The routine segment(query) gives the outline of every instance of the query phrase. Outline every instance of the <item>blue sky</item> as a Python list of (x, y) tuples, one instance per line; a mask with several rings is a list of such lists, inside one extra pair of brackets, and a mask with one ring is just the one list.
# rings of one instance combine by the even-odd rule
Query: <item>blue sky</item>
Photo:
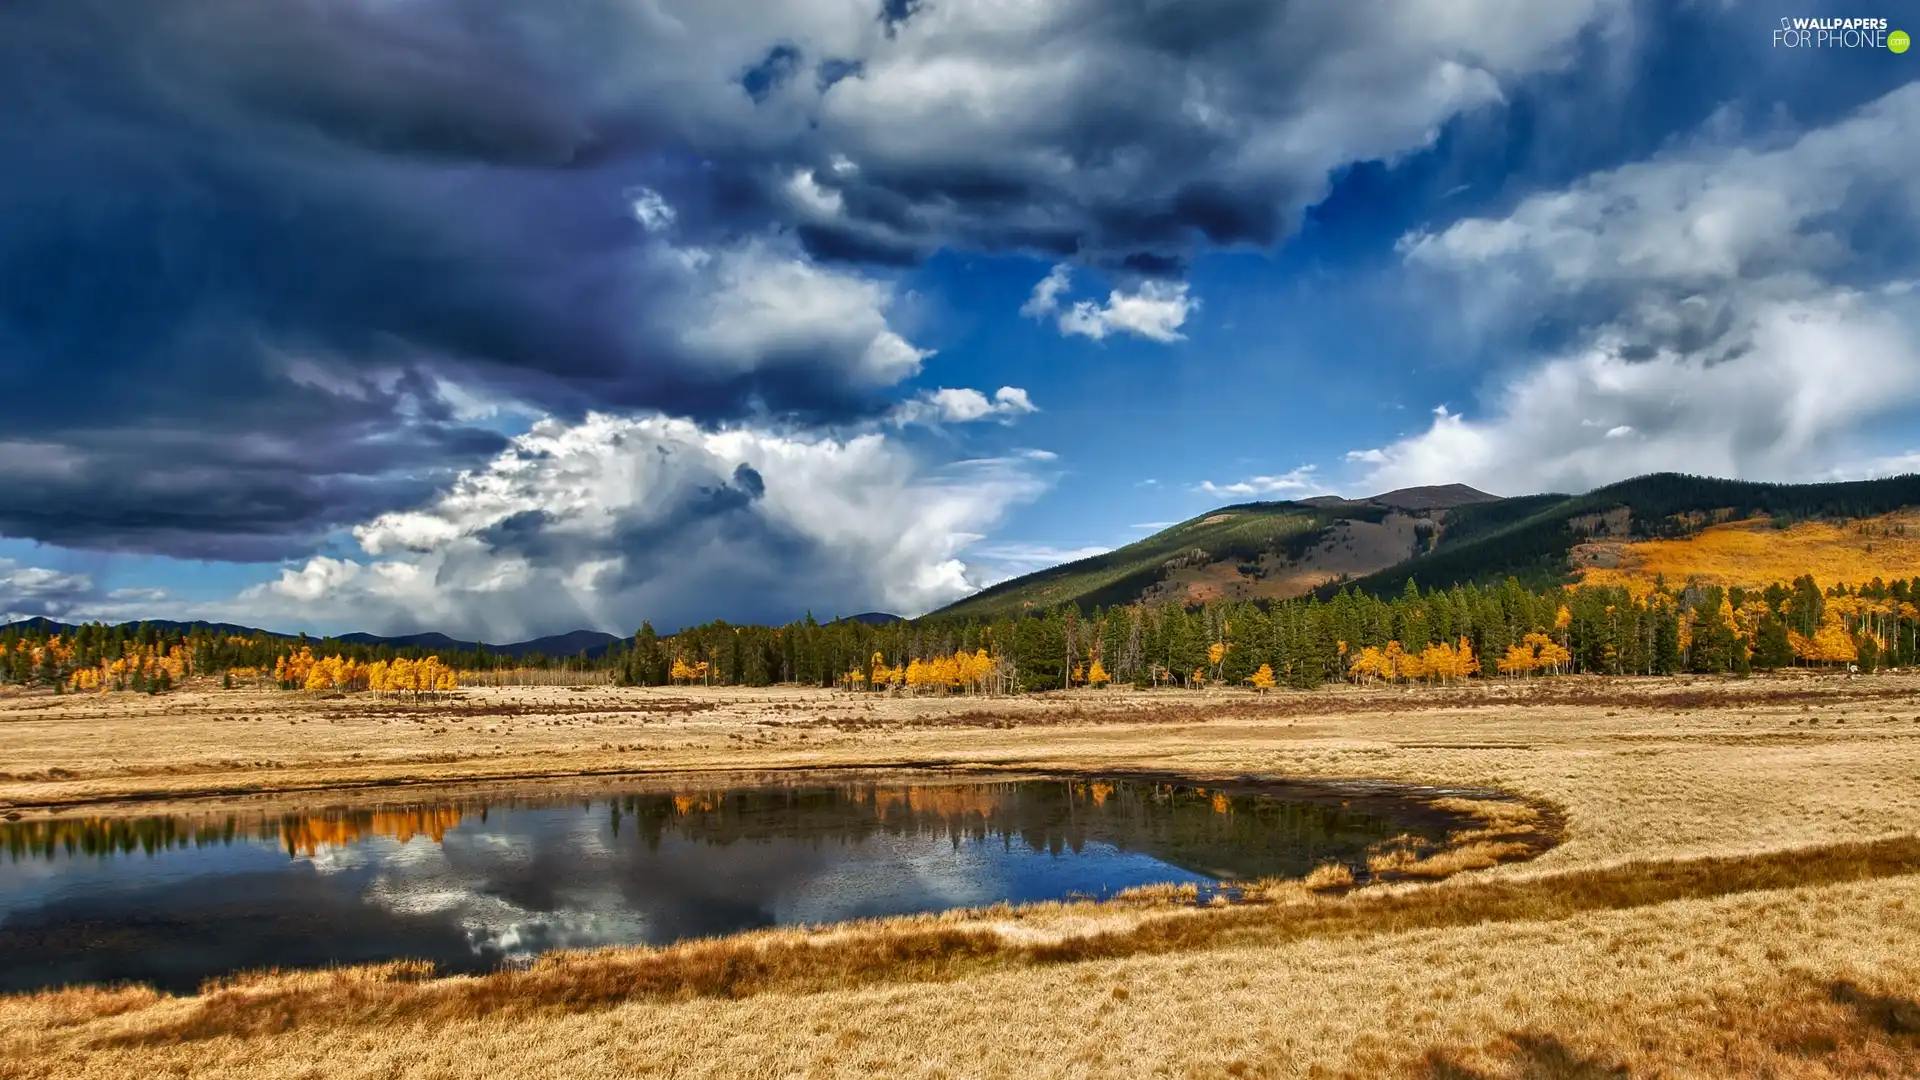
[(0, 14), (0, 87), (32, 105), (0, 121), (0, 153), (33, 163), (0, 199), (0, 615), (202, 617), (299, 630), (440, 630), (497, 641), (571, 629), (929, 609), (1004, 575), (1124, 542), (1222, 503), (1459, 481), (1505, 495), (1586, 488), (1661, 468), (1795, 482), (1920, 468), (1914, 238), (1920, 230), (1920, 60), (1881, 48), (1780, 49), (1771, 34), (1789, 16), (1898, 17), (1896, 12), (1768, 5), (1471, 2), (1448, 7), (1050, 2), (1020, 8), (808, 0), (745, 20), (727, 4), (580, 0), (535, 19), (482, 0), (301, 0), (276, 21), (224, 6), (34, 1)]

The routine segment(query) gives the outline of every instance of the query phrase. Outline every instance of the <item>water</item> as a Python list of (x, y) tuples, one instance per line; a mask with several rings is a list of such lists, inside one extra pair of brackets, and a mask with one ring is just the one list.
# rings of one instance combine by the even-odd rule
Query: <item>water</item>
[(1237, 879), (1301, 875), (1330, 858), (1363, 870), (1367, 846), (1405, 831), (1439, 840), (1454, 821), (1415, 800), (1381, 790), (1308, 786), (1212, 788), (1134, 778), (990, 780), (930, 783), (814, 778), (759, 786), (467, 796), (422, 803), (330, 808), (297, 813), (236, 809), (146, 818), (52, 817), (0, 825), (0, 992), (83, 982), (139, 981), (178, 991), (235, 971), (423, 958), (447, 972), (484, 971), (552, 949), (669, 941), (762, 927), (1111, 893), (1143, 884), (1170, 882), (1213, 888)]

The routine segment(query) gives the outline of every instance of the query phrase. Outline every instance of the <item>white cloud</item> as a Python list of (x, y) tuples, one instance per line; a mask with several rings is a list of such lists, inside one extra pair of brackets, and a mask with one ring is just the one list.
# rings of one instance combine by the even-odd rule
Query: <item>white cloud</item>
[(890, 285), (860, 274), (817, 265), (784, 242), (757, 236), (725, 248), (665, 248), (655, 252), (655, 261), (677, 277), (687, 292), (674, 328), (691, 353), (718, 368), (744, 372), (773, 367), (836, 365), (854, 382), (888, 387), (919, 372), (922, 363), (933, 351), (916, 348), (888, 324), (887, 313), (895, 299)]
[(1091, 300), (1079, 300), (1062, 312), (1060, 301), (1071, 285), (1071, 268), (1061, 262), (1036, 284), (1019, 313), (1025, 317), (1043, 319), (1057, 314), (1057, 326), (1062, 335), (1080, 335), (1099, 341), (1114, 333), (1126, 333), (1164, 343), (1185, 339), (1179, 331), (1191, 313), (1199, 307), (1199, 300), (1191, 296), (1189, 283), (1147, 280), (1131, 288), (1113, 288), (1104, 304)]
[(280, 577), (264, 587), (269, 591), (281, 597), (300, 602), (314, 602), (341, 591), (355, 581), (363, 571), (362, 565), (351, 561), (316, 555), (298, 570), (284, 570)]
[(1868, 459), (1847, 462), (1830, 469), (1824, 478), (1835, 481), (1853, 481), (1900, 475), (1920, 474), (1920, 449)]
[(1202, 481), (1195, 489), (1210, 495), (1241, 497), (1275, 495), (1308, 496), (1327, 492), (1315, 475), (1315, 466), (1300, 466), (1284, 474), (1253, 476), (1237, 482), (1217, 484), (1212, 481)]
[(1185, 339), (1179, 331), (1191, 312), (1199, 307), (1199, 300), (1190, 296), (1188, 283), (1149, 280), (1141, 283), (1133, 291), (1117, 288), (1111, 291), (1104, 306), (1093, 301), (1079, 301), (1060, 315), (1058, 325), (1063, 334), (1084, 336), (1101, 341), (1117, 331), (1164, 343)]
[(1023, 317), (1041, 318), (1056, 312), (1059, 306), (1058, 298), (1071, 284), (1071, 269), (1068, 264), (1060, 263), (1052, 267), (1048, 274), (1035, 285), (1029, 298), (1019, 311)]
[(981, 579), (983, 586), (1044, 569), (1106, 553), (1112, 549), (1104, 546), (1092, 545), (1066, 547), (1048, 544), (1011, 541), (978, 545), (969, 552), (969, 564)]
[(678, 215), (658, 191), (645, 187), (638, 187), (629, 192), (631, 210), (635, 219), (648, 230), (656, 232), (671, 227)]
[(787, 195), (790, 202), (804, 216), (819, 219), (839, 218), (844, 207), (843, 197), (838, 190), (822, 187), (817, 180), (813, 170), (801, 169), (792, 174), (786, 186)]
[(88, 602), (97, 598), (93, 581), (87, 574), (63, 572), (41, 567), (23, 566), (13, 559), (0, 558), (0, 622), (43, 616), (58, 619), (72, 616)]
[[(1672, 470), (1783, 480), (1817, 480), (1873, 420), (1920, 400), (1920, 305), (1897, 283), (1912, 279), (1920, 220), (1920, 84), (1909, 84), (1835, 124), (1759, 149), (1725, 145), (1722, 124), (1713, 136), (1524, 200), (1505, 218), (1464, 220), (1438, 233), (1412, 233), (1400, 246), (1410, 264), (1446, 273), (1458, 284), (1469, 322), (1485, 333), (1520, 332), (1555, 315), (1581, 327), (1573, 343), (1494, 383), (1477, 420), (1440, 408), (1429, 428), (1390, 445), (1348, 455), (1371, 468), (1365, 483), (1374, 488), (1455, 481), (1508, 490), (1582, 490), (1639, 473)], [(1907, 238), (1856, 253), (1855, 236)]]
[[(966, 423), (990, 418), (1008, 422), (1016, 417), (1039, 412), (1024, 388), (1003, 386), (996, 391), (991, 399), (981, 392), (970, 388), (940, 388), (923, 394), (896, 407), (893, 415), (896, 423)], [(1045, 451), (1028, 451), (1028, 457), (1044, 453), (1049, 461), (1053, 455)]]
[(1036, 497), (1047, 485), (1027, 457), (985, 458), (928, 469), (881, 433), (836, 438), (743, 427), (709, 431), (684, 420), (591, 415), (577, 424), (543, 420), (486, 468), (467, 474), (423, 509), (384, 515), (353, 530), (366, 559), (315, 558), (241, 594), (232, 613), (256, 622), (321, 621), (392, 631), (428, 627), (499, 642), (584, 626), (629, 633), (644, 618), (664, 628), (707, 619), (786, 620), (806, 611), (882, 609), (912, 616), (979, 588), (963, 557), (1010, 505)]

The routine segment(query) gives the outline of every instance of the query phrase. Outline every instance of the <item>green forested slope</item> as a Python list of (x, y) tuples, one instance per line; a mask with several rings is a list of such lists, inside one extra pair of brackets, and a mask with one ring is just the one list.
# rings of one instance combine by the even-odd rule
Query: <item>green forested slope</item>
[(1873, 516), (1920, 504), (1920, 476), (1911, 475), (1866, 481), (1797, 485), (1748, 482), (1668, 473), (1638, 477), (1576, 496), (1541, 495), (1457, 509), (1441, 542), (1433, 551), (1353, 582), (1355, 588), (1378, 595), (1396, 594), (1411, 577), (1424, 587), (1496, 582), (1511, 576), (1531, 586), (1565, 582), (1570, 574), (1568, 555), (1587, 535), (1581, 524), (1595, 516), (1627, 511), (1629, 536), (1682, 536), (1716, 518), (1736, 520), (1758, 516), (1787, 520), (1811, 518), (1846, 519)]

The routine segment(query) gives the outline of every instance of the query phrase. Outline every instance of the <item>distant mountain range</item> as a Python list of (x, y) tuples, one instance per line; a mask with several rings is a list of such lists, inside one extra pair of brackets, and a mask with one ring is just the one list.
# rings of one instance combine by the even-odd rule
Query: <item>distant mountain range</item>
[(1573, 581), (1578, 548), (1692, 534), (1709, 524), (1755, 518), (1851, 521), (1920, 506), (1920, 475), (1841, 483), (1797, 485), (1754, 483), (1666, 473), (1635, 478), (1581, 495), (1545, 494), (1502, 499), (1463, 485), (1408, 488), (1358, 500), (1327, 496), (1294, 501), (1237, 504), (1207, 512), (1114, 551), (1010, 579), (951, 605), (937, 614), (992, 617), (1062, 604), (1090, 607), (1146, 601), (1194, 604), (1217, 599), (1266, 600), (1337, 591), (1342, 585), (1377, 594), (1397, 593), (1411, 577), (1425, 588), (1517, 578), (1532, 586)]
[[(489, 644), (474, 640), (460, 640), (438, 632), (385, 636), (359, 632), (347, 633), (324, 639), (310, 634), (312, 641), (328, 640), (378, 647), (384, 645), (397, 649), (414, 648), (435, 652), (473, 651), (480, 648), (491, 654), (514, 657), (542, 654), (551, 657), (572, 657), (584, 652), (591, 657), (600, 657), (622, 637), (601, 631), (583, 629), (509, 644)], [(261, 634), (291, 640), (298, 636), (228, 623), (196, 621), (146, 620), (149, 625), (174, 633), (185, 633), (201, 627), (219, 634), (250, 636)], [(0, 625), (0, 634), (10, 629), (32, 630), (42, 633), (71, 633), (78, 626), (38, 617)], [(879, 625), (903, 621), (901, 616), (880, 612), (866, 612), (833, 620)]]
[[(595, 630), (577, 630), (510, 644), (489, 644), (473, 640), (460, 640), (438, 632), (385, 636), (357, 632), (338, 635), (330, 639), (309, 635), (314, 641), (329, 640), (373, 646), (387, 645), (396, 649), (415, 648), (431, 651), (470, 651), (481, 648), (492, 654), (519, 657), (538, 653), (550, 656), (574, 656), (584, 651), (590, 656), (599, 656), (621, 637)], [(217, 633), (247, 636), (260, 635), (291, 640), (298, 636), (234, 624), (197, 621), (145, 620), (153, 627), (181, 634), (201, 627)], [(0, 634), (9, 629), (29, 629), (49, 633), (68, 633), (78, 628), (74, 625), (41, 618), (0, 625)]]
[[(1131, 603), (1282, 599), (1350, 587), (1379, 595), (1398, 593), (1410, 578), (1427, 588), (1518, 579), (1530, 586), (1568, 582), (1599, 569), (1611, 580), (1686, 564), (1642, 558), (1651, 540), (1717, 533), (1745, 520), (1783, 527), (1762, 537), (1772, 557), (1766, 574), (1807, 561), (1795, 574), (1823, 570), (1810, 562), (1845, 557), (1853, 578), (1912, 576), (1904, 538), (1911, 532), (1920, 546), (1920, 512), (1920, 492), (1920, 476), (1806, 485), (1756, 483), (1663, 473), (1636, 478), (1579, 495), (1545, 494), (1503, 498), (1459, 484), (1399, 489), (1359, 500), (1330, 496), (1223, 506), (1110, 552), (1010, 579), (933, 613), (989, 618), (1064, 604), (1086, 607)], [(338, 636), (341, 642), (443, 651), (483, 649), (497, 655), (600, 656), (621, 637), (600, 631), (578, 630), (515, 643), (485, 644), (436, 633), (384, 636), (356, 632)], [(1738, 542), (1714, 545), (1718, 576), (1729, 580), (1757, 567), (1756, 557), (1739, 565)], [(286, 635), (230, 624), (154, 620), (154, 625), (178, 632), (203, 626), (221, 633)], [(1854, 523), (1846, 537), (1806, 535), (1784, 527), (1806, 521)], [(902, 621), (898, 615), (869, 611), (833, 620), (879, 625)], [(73, 627), (42, 618), (9, 625), (65, 632)]]

